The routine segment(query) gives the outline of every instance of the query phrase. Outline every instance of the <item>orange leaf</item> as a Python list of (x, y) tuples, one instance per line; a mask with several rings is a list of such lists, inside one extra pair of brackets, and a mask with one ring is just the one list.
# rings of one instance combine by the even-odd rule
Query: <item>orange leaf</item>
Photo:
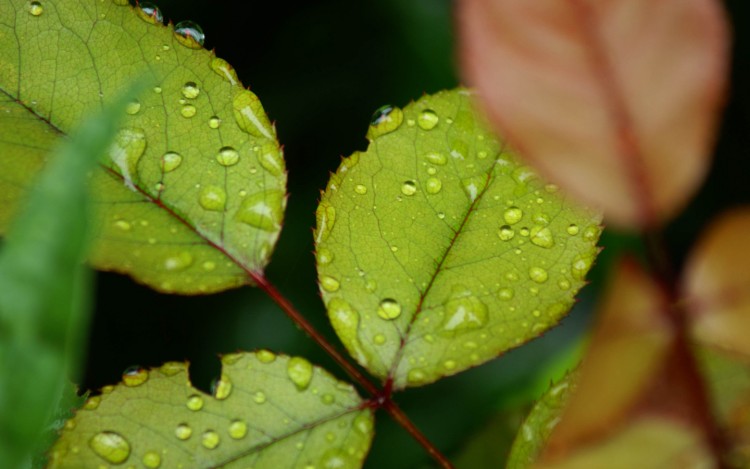
[(750, 207), (745, 207), (725, 214), (710, 226), (693, 251), (687, 265), (683, 280), (684, 295), (688, 298), (687, 308), (693, 319), (692, 328), (694, 336), (701, 342), (750, 357), (750, 342), (747, 337), (750, 332), (750, 250)]
[(465, 0), (459, 3), (462, 66), (466, 79), (478, 88), (491, 122), (510, 143), (547, 176), (590, 205), (601, 207), (612, 223), (628, 226), (648, 226), (677, 212), (703, 180), (726, 85), (728, 30), (719, 2), (714, 0), (533, 0)]

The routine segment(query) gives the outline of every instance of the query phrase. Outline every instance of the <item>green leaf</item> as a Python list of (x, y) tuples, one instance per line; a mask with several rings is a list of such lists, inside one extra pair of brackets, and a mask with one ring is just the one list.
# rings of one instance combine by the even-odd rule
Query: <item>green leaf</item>
[(371, 142), (367, 151), (346, 158), (331, 179), (317, 210), (316, 247), (320, 287), (333, 326), (352, 355), (366, 368), (382, 379), (392, 379), (396, 388), (425, 384), (484, 362), (543, 333), (568, 311), (598, 250), (594, 247), (600, 233), (599, 216), (568, 203), (555, 186), (540, 181), (529, 168), (518, 164), (510, 152), (492, 136), (472, 108), (470, 93), (462, 89), (426, 96), (403, 109), (386, 107), (377, 112), (368, 133)]
[(110, 143), (127, 100), (121, 97), (117, 105), (88, 119), (75, 135), (58, 150), (46, 170), (42, 173), (9, 231), (7, 240), (0, 254), (0, 373), (0, 467), (26, 466), (58, 404), (69, 398), (66, 375), (76, 375), (88, 320), (89, 273), (81, 264), (87, 244), (88, 213), (87, 174)]
[(73, 128), (87, 110), (99, 108), (135, 77), (145, 73), (153, 82), (152, 88), (129, 105), (116, 141), (92, 177), (97, 211), (94, 218), (95, 242), (90, 261), (96, 268), (127, 273), (138, 281), (165, 292), (208, 293), (252, 282), (251, 275), (263, 271), (279, 234), (285, 203), (286, 172), (275, 132), (256, 96), (241, 86), (231, 66), (191, 40), (175, 34), (172, 24), (165, 26), (123, 1), (69, 0), (32, 2), (21, 0), (0, 2), (0, 194), (5, 195), (0, 210), (0, 230), (6, 225), (54, 142)]
[(215, 383), (213, 396), (206, 395), (191, 386), (187, 378), (187, 368), (183, 363), (170, 362), (155, 370), (135, 369), (125, 372), (122, 385), (104, 387), (100, 396), (91, 397), (75, 417), (67, 423), (61, 437), (51, 451), (51, 468), (80, 468), (111, 464), (192, 469), (222, 467), (286, 468), (325, 467), (348, 469), (360, 467), (368, 450), (373, 434), (373, 414), (351, 386), (338, 381), (325, 371), (298, 357), (277, 356), (268, 351), (224, 355), (222, 377)]

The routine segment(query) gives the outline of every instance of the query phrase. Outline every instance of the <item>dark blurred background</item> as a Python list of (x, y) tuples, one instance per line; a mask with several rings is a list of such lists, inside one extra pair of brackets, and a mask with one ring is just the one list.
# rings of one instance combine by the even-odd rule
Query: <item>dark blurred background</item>
[[(268, 114), (275, 122), (288, 164), (290, 197), (284, 230), (266, 275), (334, 343), (339, 344), (329, 325), (317, 290), (311, 233), (319, 193), (343, 156), (366, 147), (365, 133), (373, 110), (386, 103), (402, 106), (421, 95), (456, 86), (460, 82), (454, 50), (456, 40), (452, 15), (453, 3), (447, 0), (342, 0), (265, 2), (216, 0), (163, 0), (157, 2), (166, 19), (175, 23), (189, 18), (201, 25), (206, 35), (206, 47), (233, 64), (241, 80), (260, 97)], [(99, 273), (84, 388), (93, 390), (119, 381), (121, 372), (130, 365), (155, 366), (167, 360), (190, 360), (193, 383), (206, 391), (219, 371), (218, 353), (266, 348), (279, 352), (303, 355), (345, 380), (345, 375), (258, 289), (244, 288), (210, 296), (183, 297), (158, 294), (120, 275)], [(452, 458), (460, 457), (463, 467), (503, 467), (502, 429), (516, 426), (522, 408), (543, 390), (549, 378), (557, 375), (590, 322), (591, 311), (610, 262), (622, 249), (640, 249), (635, 237), (606, 231), (601, 244), (606, 247), (575, 310), (561, 325), (541, 338), (488, 364), (423, 388), (398, 393), (396, 400), (434, 443)], [(735, 42), (732, 89), (710, 178), (685, 213), (666, 229), (670, 254), (678, 267), (705, 222), (725, 208), (749, 201), (750, 96), (749, 91), (748, 4), (742, 0), (725, 2), (734, 25)], [(430, 460), (419, 446), (384, 414), (377, 414), (376, 439), (365, 467), (409, 468), (430, 466)], [(497, 444), (464, 452), (466, 442), (488, 425), (499, 429)]]

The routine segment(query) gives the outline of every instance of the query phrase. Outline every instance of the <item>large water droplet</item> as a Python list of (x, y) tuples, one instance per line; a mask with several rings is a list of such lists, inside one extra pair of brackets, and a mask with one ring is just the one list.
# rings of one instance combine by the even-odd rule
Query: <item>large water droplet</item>
[(164, 269), (171, 271), (178, 271), (183, 270), (190, 266), (193, 262), (193, 257), (188, 251), (184, 251), (169, 257), (165, 259), (164, 264)]
[(601, 232), (601, 228), (595, 225), (590, 225), (584, 230), (583, 234), (583, 238), (587, 241), (595, 241), (599, 236)]
[(226, 203), (226, 192), (221, 188), (217, 186), (206, 186), (201, 189), (199, 197), (199, 203), (205, 210), (216, 211), (224, 211)]
[(334, 258), (334, 254), (328, 249), (324, 247), (320, 247), (316, 252), (317, 260), (319, 265), (327, 265), (331, 263)]
[(180, 22), (175, 25), (175, 34), (178, 41), (179, 42), (189, 48), (198, 49), (202, 47), (205, 41), (205, 35), (201, 27), (193, 21), (186, 20)]
[(111, 431), (104, 431), (96, 434), (89, 442), (89, 445), (96, 454), (108, 462), (115, 464), (119, 464), (127, 460), (130, 454), (130, 446), (127, 440), (121, 434)]
[(261, 166), (274, 176), (280, 176), (285, 170), (285, 165), (281, 153), (275, 143), (269, 143), (262, 146), (258, 155), (258, 160)]
[(149, 372), (145, 369), (138, 366), (133, 366), (128, 368), (123, 372), (122, 377), (123, 382), (126, 386), (133, 387), (138, 386), (144, 383), (148, 380), (149, 376)]
[(27, 8), (28, 12), (33, 16), (37, 17), (41, 15), (44, 11), (43, 7), (41, 3), (37, 1), (33, 1), (29, 3), (28, 2)]
[(160, 467), (161, 463), (161, 457), (159, 453), (155, 451), (147, 451), (144, 455), (142, 459), (143, 464), (148, 468), (152, 469), (156, 469)]
[(473, 177), (464, 179), (461, 181), (462, 187), (466, 195), (472, 203), (474, 202), (486, 186), (487, 182), (487, 176), (475, 176)]
[(271, 350), (262, 349), (254, 353), (259, 361), (266, 364), (274, 362), (276, 359), (276, 354), (270, 351)]
[(447, 331), (459, 331), (471, 329), (481, 328), (487, 323), (488, 315), (486, 305), (469, 290), (459, 284), (453, 287), (450, 300), (445, 304), (445, 318), (443, 322), (443, 329)]
[(340, 282), (336, 278), (329, 276), (322, 276), (320, 280), (321, 285), (323, 289), (329, 292), (333, 292), (337, 291), (340, 287)]
[(512, 225), (519, 222), (523, 216), (522, 210), (518, 207), (512, 206), (505, 210), (503, 216), (504, 221), (509, 225)]
[(291, 381), (294, 383), (298, 390), (305, 390), (309, 385), (313, 376), (313, 368), (310, 362), (301, 357), (292, 357), (288, 360), (287, 367), (287, 373)]
[(575, 279), (580, 280), (584, 279), (592, 263), (592, 258), (589, 256), (577, 256), (573, 261), (571, 267), (571, 274)]
[(574, 236), (578, 234), (579, 230), (578, 226), (575, 224), (570, 224), (567, 228), (566, 230), (569, 235)]
[(138, 163), (146, 148), (146, 138), (144, 133), (141, 129), (131, 128), (124, 128), (118, 132), (112, 145), (110, 146), (109, 153), (110, 158), (119, 170), (127, 187), (134, 191), (136, 190), (133, 180), (137, 170)]
[(508, 225), (502, 225), (499, 230), (498, 232), (498, 236), (501, 240), (506, 241), (511, 240), (515, 235), (515, 233), (513, 229)]
[(179, 439), (183, 441), (189, 439), (192, 434), (192, 428), (186, 423), (182, 423), (177, 425), (175, 429), (175, 436)]
[(335, 223), (336, 215), (335, 208), (325, 201), (321, 201), (316, 211), (316, 223), (315, 240), (316, 244), (326, 240), (329, 236), (332, 229)]
[(221, 123), (221, 119), (217, 116), (211, 116), (213, 117), (209, 118), (208, 123), (209, 128), (213, 129), (217, 129), (220, 127)]
[(175, 152), (170, 151), (164, 154), (161, 159), (162, 164), (162, 168), (164, 172), (170, 172), (174, 170), (179, 167), (182, 161), (182, 156)]
[(223, 146), (219, 151), (216, 157), (217, 162), (223, 166), (231, 166), (237, 164), (239, 161), (240, 156), (237, 150), (230, 146)]
[(185, 118), (191, 118), (196, 115), (197, 111), (197, 109), (194, 105), (190, 104), (185, 104), (180, 110), (180, 114)]
[(391, 320), (398, 318), (402, 312), (402, 308), (399, 302), (394, 299), (386, 298), (381, 301), (378, 308), (377, 313), (382, 319)]
[(371, 435), (373, 430), (373, 420), (369, 413), (362, 413), (354, 419), (353, 426), (357, 431), (366, 436)]
[(253, 194), (244, 199), (235, 216), (237, 220), (263, 230), (268, 231), (277, 231), (280, 227), (281, 220), (283, 215), (283, 208), (284, 194), (279, 191), (266, 191)]
[(212, 60), (210, 65), (212, 70), (221, 77), (228, 82), (233, 86), (240, 82), (235, 71), (231, 65), (223, 59), (217, 57)]
[(425, 109), (418, 115), (417, 122), (419, 127), (425, 130), (430, 130), (434, 128), (439, 122), (439, 118), (437, 114), (433, 111), (429, 109)]
[(84, 405), (83, 406), (84, 409), (89, 410), (95, 410), (99, 405), (101, 401), (101, 397), (99, 396), (93, 396), (89, 398), (88, 398)]
[(355, 184), (354, 190), (357, 194), (364, 195), (367, 193), (367, 188), (366, 186), (361, 184), (357, 184), (356, 186)]
[(154, 24), (161, 24), (163, 21), (163, 16), (161, 12), (158, 7), (153, 4), (149, 2), (139, 2), (136, 11), (139, 17), (149, 23)]
[(370, 127), (367, 133), (367, 137), (371, 140), (383, 135), (391, 132), (399, 128), (403, 121), (403, 113), (400, 108), (389, 105), (385, 105), (376, 110), (373, 114)]
[(548, 273), (544, 268), (538, 267), (531, 267), (529, 270), (529, 278), (537, 283), (543, 283), (547, 281), (548, 277)]
[(417, 187), (415, 181), (409, 180), (408, 180), (404, 182), (403, 183), (401, 187), (401, 192), (405, 195), (410, 196), (414, 195), (417, 191)]
[(201, 436), (201, 442), (202, 446), (208, 449), (214, 449), (218, 446), (220, 442), (220, 438), (217, 432), (210, 430), (206, 430)]
[(136, 100), (131, 101), (126, 105), (125, 109), (126, 113), (130, 115), (134, 115), (138, 113), (140, 111), (141, 107), (141, 106), (140, 102), (136, 99)]
[(193, 99), (197, 98), (200, 93), (200, 89), (195, 82), (189, 81), (184, 84), (181, 90), (182, 95), (188, 99)]
[(222, 374), (220, 378), (216, 380), (212, 383), (212, 392), (215, 398), (219, 400), (223, 400), (227, 398), (232, 393), (233, 386), (227, 375)]
[(260, 101), (256, 95), (248, 90), (242, 90), (234, 96), (233, 104), (233, 108), (235, 119), (239, 127), (244, 131), (257, 137), (264, 137), (269, 139), (273, 139), (273, 129)]
[(202, 409), (204, 404), (204, 401), (202, 397), (196, 394), (192, 394), (194, 395), (189, 396), (186, 403), (187, 408), (193, 411), (198, 411)]
[(159, 369), (160, 372), (166, 376), (173, 376), (180, 372), (185, 371), (185, 365), (182, 363), (174, 361), (170, 361), (163, 364)]
[(425, 155), (425, 159), (429, 162), (436, 165), (445, 165), (447, 161), (447, 159), (444, 154), (436, 152), (430, 152)]
[(248, 427), (246, 421), (238, 419), (232, 421), (229, 426), (228, 431), (231, 438), (236, 439), (240, 439), (244, 438), (247, 434)]
[(554, 239), (552, 233), (548, 227), (536, 226), (531, 229), (530, 234), (530, 239), (533, 244), (545, 248), (551, 248), (554, 244)]
[(436, 194), (440, 192), (442, 188), (442, 183), (440, 179), (432, 177), (426, 181), (425, 185), (425, 189), (427, 193), (432, 195)]
[(122, 231), (126, 231), (126, 232), (131, 230), (132, 226), (130, 223), (124, 220), (118, 220), (114, 222), (114, 226), (121, 230)]

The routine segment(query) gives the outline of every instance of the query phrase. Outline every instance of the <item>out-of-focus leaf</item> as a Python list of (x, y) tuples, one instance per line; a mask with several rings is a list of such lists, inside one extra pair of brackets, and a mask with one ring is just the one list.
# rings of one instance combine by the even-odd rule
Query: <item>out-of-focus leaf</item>
[(95, 192), (94, 243), (90, 259), (93, 267), (126, 273), (139, 281), (164, 292), (208, 293), (252, 282), (252, 273), (261, 273), (270, 256), (282, 225), (286, 178), (283, 157), (273, 129), (256, 95), (241, 86), (232, 67), (189, 37), (174, 33), (174, 27), (161, 25), (161, 12), (131, 7), (126, 0), (70, 0), (7, 0), (0, 2), (0, 190), (0, 232), (5, 226), (55, 141), (71, 130), (88, 110), (99, 108), (135, 77), (145, 73), (154, 83), (150, 90), (128, 105), (117, 138), (91, 179)]
[(720, 2), (713, 0), (652, 0), (574, 1), (467, 0), (459, 3), (459, 20), (463, 69), (468, 81), (478, 88), (493, 124), (517, 150), (544, 174), (587, 203), (604, 208), (606, 220), (629, 226), (647, 225), (678, 212), (704, 178), (726, 85), (728, 30)]
[(553, 185), (543, 183), (526, 167), (519, 164), (493, 136), (475, 111), (469, 91), (455, 90), (424, 97), (402, 109), (387, 106), (377, 112), (367, 135), (371, 141), (368, 150), (345, 159), (330, 180), (317, 211), (316, 250), (321, 291), (333, 327), (352, 355), (378, 378), (392, 379), (395, 388), (422, 385), (482, 363), (543, 333), (567, 313), (597, 253), (596, 242), (600, 233), (599, 216), (572, 203)]
[(267, 469), (316, 467), (349, 469), (361, 467), (373, 435), (373, 415), (352, 387), (335, 379), (325, 371), (298, 357), (277, 356), (269, 351), (224, 355), (222, 377), (215, 383), (213, 397), (193, 388), (187, 378), (187, 368), (183, 363), (170, 362), (155, 370), (133, 369), (123, 374), (123, 384), (104, 388), (102, 395), (91, 397), (73, 419), (68, 421), (60, 438), (52, 449), (50, 468), (93, 468), (112, 465), (127, 467), (205, 469), (218, 467)]
[(64, 426), (65, 422), (74, 416), (74, 412), (84, 404), (88, 396), (88, 392), (81, 396), (77, 395), (77, 386), (70, 382), (66, 382), (61, 393), (61, 397), (53, 414), (50, 423), (47, 427), (34, 453), (31, 467), (34, 469), (41, 469), (45, 467), (47, 463), (47, 451), (54, 443), (57, 439)]
[(750, 238), (750, 207), (731, 211), (712, 223), (691, 254), (683, 279), (683, 293), (688, 299), (686, 304), (692, 318), (692, 334), (702, 343), (721, 348), (750, 357), (750, 341), (747, 336), (750, 329), (750, 249), (748, 242)]
[(524, 416), (521, 408), (515, 410), (498, 412), (480, 431), (468, 436), (467, 443), (453, 462), (457, 469), (471, 469), (498, 468), (502, 462), (506, 460), (518, 427)]

